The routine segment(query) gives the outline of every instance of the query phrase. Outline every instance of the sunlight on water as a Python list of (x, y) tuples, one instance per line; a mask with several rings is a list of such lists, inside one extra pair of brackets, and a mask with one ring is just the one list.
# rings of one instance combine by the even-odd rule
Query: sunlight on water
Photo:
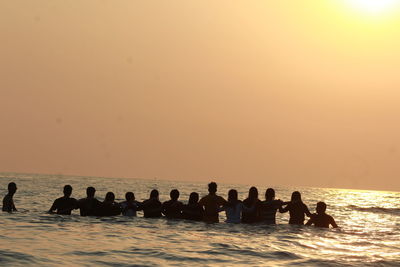
[[(44, 265), (107, 266), (157, 266), (161, 265), (226, 266), (238, 265), (265, 266), (285, 266), (292, 265), (309, 266), (342, 265), (355, 266), (395, 266), (400, 264), (400, 193), (371, 191), (331, 189), (275, 187), (278, 199), (289, 200), (292, 191), (301, 190), (304, 201), (313, 213), (318, 201), (325, 201), (328, 205), (327, 213), (333, 216), (341, 228), (328, 230), (311, 227), (288, 226), (288, 214), (277, 214), (277, 226), (255, 225), (231, 225), (223, 223), (224, 213), (220, 217), (221, 223), (212, 225), (196, 222), (141, 218), (142, 214), (135, 218), (128, 218), (120, 216), (109, 218), (96, 218), (80, 217), (77, 212), (70, 216), (50, 215), (46, 213), (55, 198), (59, 197), (64, 184), (71, 184), (74, 188), (73, 197), (80, 198), (84, 196), (86, 187), (91, 185), (97, 188), (96, 196), (102, 200), (107, 191), (112, 191), (116, 194), (117, 200), (121, 202), (126, 190), (135, 192), (137, 200), (144, 200), (153, 188), (159, 189), (161, 201), (167, 201), (170, 189), (177, 188), (181, 191), (181, 200), (186, 202), (190, 193), (195, 190), (203, 196), (206, 192), (206, 184), (150, 180), (118, 179), (32, 175), (0, 174), (1, 195), (4, 196), (7, 183), (12, 180), (18, 184), (18, 191), (15, 197), (15, 202), (20, 211), (14, 214), (1, 213), (0, 218), (0, 236), (1, 244), (8, 244), (0, 246), (0, 262), (2, 266)], [(245, 199), (249, 186), (220, 184), (219, 193), (225, 198), (229, 189), (234, 188), (238, 190), (240, 199)], [(257, 186), (261, 197), (270, 185)]]

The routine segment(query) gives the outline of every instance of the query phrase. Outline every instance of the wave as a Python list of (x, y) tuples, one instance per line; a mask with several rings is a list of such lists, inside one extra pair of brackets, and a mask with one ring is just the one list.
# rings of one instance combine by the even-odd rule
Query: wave
[(395, 215), (400, 216), (400, 208), (392, 208), (374, 207), (361, 207), (354, 205), (349, 205), (348, 208), (355, 210), (362, 211), (362, 212), (381, 213)]

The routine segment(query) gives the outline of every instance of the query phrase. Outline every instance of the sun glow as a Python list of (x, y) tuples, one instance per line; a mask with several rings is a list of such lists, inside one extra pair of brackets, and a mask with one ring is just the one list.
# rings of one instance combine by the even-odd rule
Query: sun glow
[(348, 3), (356, 9), (370, 14), (380, 14), (385, 13), (390, 11), (398, 5), (400, 1), (398, 0), (348, 0)]

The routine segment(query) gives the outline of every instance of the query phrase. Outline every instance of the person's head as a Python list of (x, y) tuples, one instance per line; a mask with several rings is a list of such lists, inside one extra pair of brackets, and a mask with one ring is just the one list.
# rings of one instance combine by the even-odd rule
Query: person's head
[(94, 187), (87, 187), (86, 192), (88, 198), (93, 198), (95, 194), (96, 191)]
[(318, 214), (322, 214), (325, 213), (327, 205), (323, 202), (318, 202), (316, 207), (316, 211)]
[(299, 191), (295, 191), (292, 193), (291, 200), (291, 201), (295, 202), (298, 201), (302, 201), (301, 199), (301, 195)]
[(212, 182), (208, 184), (208, 189), (209, 193), (214, 194), (217, 192), (217, 184), (214, 182)]
[(158, 190), (154, 189), (153, 189), (150, 194), (150, 198), (154, 198), (158, 199), (159, 195), (159, 194)]
[(198, 203), (199, 199), (199, 194), (196, 192), (192, 192), (189, 197), (189, 199), (188, 203), (190, 204), (194, 204)]
[(253, 200), (258, 199), (258, 190), (257, 188), (253, 186), (253, 188), (252, 186), (249, 190), (248, 198)]
[(131, 201), (135, 200), (135, 197), (133, 192), (127, 192), (125, 195), (125, 197), (127, 201)]
[(105, 197), (105, 201), (110, 202), (114, 202), (115, 198), (115, 196), (113, 192), (107, 192), (106, 196)]
[(230, 191), (229, 189), (228, 196), (228, 202), (233, 203), (237, 202), (238, 200), (238, 194), (237, 190), (233, 189), (231, 189)]
[(171, 200), (178, 200), (180, 194), (178, 190), (177, 189), (173, 189), (172, 191), (171, 189), (170, 196)]
[(274, 189), (270, 188), (269, 187), (266, 191), (265, 195), (265, 199), (268, 201), (270, 201), (275, 199), (275, 193)]
[(72, 192), (72, 186), (70, 185), (65, 185), (63, 189), (64, 196), (67, 197), (71, 196)]
[(11, 181), (8, 185), (8, 190), (9, 194), (14, 194), (17, 190), (17, 188), (16, 183), (12, 182)]

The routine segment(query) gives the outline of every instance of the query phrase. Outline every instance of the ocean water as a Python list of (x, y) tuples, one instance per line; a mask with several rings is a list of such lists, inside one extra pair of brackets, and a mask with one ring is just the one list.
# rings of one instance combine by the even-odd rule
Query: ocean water
[[(207, 192), (206, 183), (197, 183), (150, 180), (17, 174), (0, 174), (0, 193), (2, 198), (6, 194), (7, 183), (14, 180), (17, 184), (18, 190), (14, 198), (18, 213), (0, 213), (0, 266), (187, 266), (380, 266), (400, 266), (400, 192), (359, 191), (317, 188), (305, 188), (275, 187), (277, 199), (289, 200), (292, 191), (300, 189), (304, 201), (313, 212), (317, 201), (325, 201), (328, 205), (327, 213), (333, 215), (341, 229), (319, 229), (312, 227), (288, 225), (288, 214), (277, 214), (277, 226), (259, 225), (233, 225), (224, 223), (224, 213), (220, 215), (221, 224), (209, 224), (181, 220), (147, 219), (140, 217), (130, 218), (121, 216), (101, 218), (89, 217), (80, 217), (77, 209), (71, 216), (51, 215), (46, 213), (54, 200), (62, 195), (62, 187), (66, 184), (71, 184), (74, 188), (72, 196), (76, 198), (84, 197), (86, 186), (95, 186), (98, 199), (102, 200), (108, 191), (113, 191), (118, 201), (122, 201), (126, 191), (134, 191), (137, 201), (146, 199), (151, 189), (156, 188), (161, 192), (160, 201), (168, 200), (169, 191), (177, 187), (181, 193), (181, 199), (185, 204), (191, 191), (196, 191), (203, 195)], [(241, 185), (219, 184), (219, 193), (225, 198), (229, 189), (234, 188), (238, 190), (240, 199), (245, 199), (250, 185)], [(257, 186), (261, 197), (270, 185), (266, 184)]]

